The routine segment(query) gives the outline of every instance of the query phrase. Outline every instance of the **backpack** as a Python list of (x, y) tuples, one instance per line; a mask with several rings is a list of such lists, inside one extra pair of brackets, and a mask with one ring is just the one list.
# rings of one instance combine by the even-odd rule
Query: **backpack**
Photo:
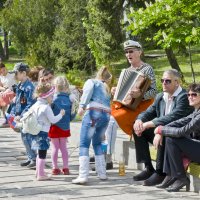
[(22, 132), (25, 133), (29, 133), (33, 135), (37, 135), (42, 129), (42, 124), (41, 126), (38, 122), (37, 116), (37, 112), (35, 111), (38, 111), (39, 107), (34, 109), (33, 108), (32, 106), (26, 113), (25, 112), (23, 116), (20, 120), (22, 123)]

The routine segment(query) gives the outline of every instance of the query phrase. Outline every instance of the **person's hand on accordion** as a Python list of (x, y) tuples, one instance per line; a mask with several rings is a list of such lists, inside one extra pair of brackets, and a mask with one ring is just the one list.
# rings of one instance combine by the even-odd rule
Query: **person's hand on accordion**
[(141, 94), (142, 94), (140, 89), (139, 88), (135, 88), (135, 89), (129, 92), (128, 94), (133, 98), (137, 98), (141, 96)]

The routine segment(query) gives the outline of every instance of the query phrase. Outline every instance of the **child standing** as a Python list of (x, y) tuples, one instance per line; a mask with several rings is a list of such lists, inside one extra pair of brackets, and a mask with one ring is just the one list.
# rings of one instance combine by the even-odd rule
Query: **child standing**
[(104, 139), (107, 126), (109, 121), (110, 115), (110, 96), (109, 89), (107, 84), (111, 81), (112, 76), (111, 75), (106, 67), (102, 67), (98, 72), (96, 78), (87, 80), (83, 88), (83, 93), (79, 107), (78, 114), (80, 115), (84, 115), (82, 120), (82, 124), (80, 136), (79, 163), (79, 175), (76, 179), (72, 180), (72, 183), (79, 184), (83, 184), (88, 181), (89, 169), (89, 149), (91, 141), (92, 141), (93, 146), (95, 154), (95, 165), (98, 176), (101, 180), (107, 179), (106, 172), (106, 165), (101, 143)]
[(51, 126), (49, 133), (49, 137), (51, 138), (52, 153), (51, 154), (53, 168), (52, 170), (52, 174), (55, 175), (61, 174), (61, 170), (58, 167), (57, 161), (58, 159), (58, 152), (60, 149), (62, 156), (63, 163), (63, 167), (62, 171), (64, 175), (69, 175), (68, 158), (67, 141), (67, 137), (71, 136), (70, 135), (70, 122), (71, 108), (72, 104), (70, 100), (69, 93), (69, 84), (66, 78), (61, 76), (58, 76), (54, 81), (55, 88), (56, 90), (56, 94), (52, 104), (52, 108), (55, 115), (58, 114), (60, 109), (64, 109), (65, 110), (65, 114), (61, 120), (55, 124)]
[[(29, 69), (28, 65), (27, 65), (23, 63), (17, 63), (14, 67), (13, 73), (14, 71), (16, 78), (19, 82), (19, 83), (16, 88), (16, 96), (14, 104), (12, 106), (10, 114), (14, 115), (15, 117), (15, 121), (19, 121), (20, 119), (23, 115), (32, 105), (35, 101), (34, 102), (33, 96), (34, 86), (28, 77)], [(26, 161), (21, 163), (21, 166), (26, 166), (29, 168), (35, 167), (36, 163), (35, 161), (36, 159), (36, 152), (31, 149), (31, 147), (32, 135), (28, 133), (23, 133), (21, 130), (21, 136), (23, 143), (25, 147), (28, 158)]]
[(56, 123), (65, 115), (65, 111), (61, 108), (56, 116), (55, 116), (50, 106), (53, 100), (54, 90), (54, 88), (49, 84), (39, 84), (36, 89), (36, 93), (37, 101), (33, 106), (32, 109), (36, 111), (38, 123), (42, 126), (42, 130), (40, 131), (38, 135), (34, 136), (32, 143), (32, 147), (33, 149), (38, 151), (38, 154), (36, 164), (36, 176), (38, 181), (46, 180), (50, 179), (45, 173), (44, 171), (46, 155), (50, 145), (49, 143), (50, 139), (48, 138), (48, 134), (51, 124), (52, 123)]

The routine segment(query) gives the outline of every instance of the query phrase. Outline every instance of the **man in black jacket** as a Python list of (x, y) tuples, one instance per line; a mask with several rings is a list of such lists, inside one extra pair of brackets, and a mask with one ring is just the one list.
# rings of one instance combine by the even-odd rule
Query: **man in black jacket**
[(136, 151), (136, 157), (137, 163), (145, 163), (145, 169), (139, 174), (133, 177), (134, 181), (139, 181), (144, 180), (144, 186), (150, 186), (160, 184), (164, 180), (165, 176), (163, 172), (164, 151), (165, 147), (165, 141), (163, 138), (163, 144), (157, 150), (156, 171), (152, 165), (149, 149), (149, 142), (153, 144), (154, 134), (154, 130), (157, 126), (162, 125), (166, 125), (171, 122), (186, 116), (193, 112), (193, 108), (189, 106), (186, 90), (182, 89), (180, 85), (180, 75), (175, 69), (171, 69), (164, 72), (161, 80), (162, 84), (163, 92), (158, 94), (153, 104), (145, 111), (140, 114), (134, 124), (134, 136)]

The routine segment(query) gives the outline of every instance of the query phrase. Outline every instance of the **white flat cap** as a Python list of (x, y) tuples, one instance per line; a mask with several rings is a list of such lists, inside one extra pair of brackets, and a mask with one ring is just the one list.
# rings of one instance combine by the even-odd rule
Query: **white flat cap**
[(140, 43), (136, 41), (131, 40), (127, 40), (129, 41), (124, 42), (124, 49), (133, 48), (135, 47), (138, 48), (142, 49), (142, 47)]

